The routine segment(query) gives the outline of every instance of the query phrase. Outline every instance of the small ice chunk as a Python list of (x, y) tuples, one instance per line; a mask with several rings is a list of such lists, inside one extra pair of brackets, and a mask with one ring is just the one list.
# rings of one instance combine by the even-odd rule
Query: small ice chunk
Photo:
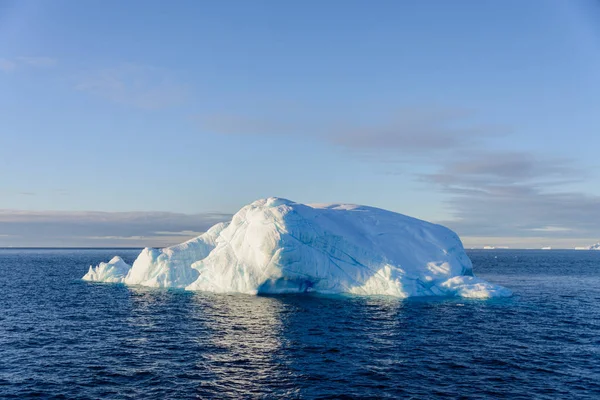
[(439, 287), (448, 295), (469, 298), (481, 298), (504, 297), (512, 296), (512, 292), (508, 289), (501, 286), (492, 284), (479, 278), (471, 276), (456, 276), (442, 283)]

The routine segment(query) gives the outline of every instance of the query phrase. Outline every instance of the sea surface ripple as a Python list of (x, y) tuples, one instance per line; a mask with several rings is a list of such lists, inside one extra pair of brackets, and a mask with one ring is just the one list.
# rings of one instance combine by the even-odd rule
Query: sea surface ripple
[(469, 251), (477, 275), (514, 290), (515, 297), (501, 300), (427, 299), (402, 300), (383, 297), (264, 296), (222, 295), (88, 283), (80, 280), (89, 266), (118, 254), (131, 263), (140, 250), (27, 250), (0, 249), (0, 398), (154, 399), (225, 398), (418, 398), (600, 399), (600, 251)]

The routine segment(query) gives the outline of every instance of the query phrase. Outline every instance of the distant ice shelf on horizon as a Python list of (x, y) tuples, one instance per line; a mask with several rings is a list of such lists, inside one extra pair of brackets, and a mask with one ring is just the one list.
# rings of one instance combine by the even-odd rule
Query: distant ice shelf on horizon
[(233, 216), (231, 222), (217, 224), (202, 235), (181, 244), (162, 249), (144, 248), (131, 267), (118, 257), (90, 269), (83, 279), (89, 281), (226, 293), (298, 293), (315, 292), (327, 294), (388, 295), (404, 298), (414, 296), (453, 296), (477, 298), (506, 297), (513, 295), (509, 289), (489, 283), (473, 275), (472, 264), (458, 236), (446, 227), (377, 208), (348, 204), (319, 204), (307, 205), (280, 198), (273, 197), (256, 201), (244, 207)]

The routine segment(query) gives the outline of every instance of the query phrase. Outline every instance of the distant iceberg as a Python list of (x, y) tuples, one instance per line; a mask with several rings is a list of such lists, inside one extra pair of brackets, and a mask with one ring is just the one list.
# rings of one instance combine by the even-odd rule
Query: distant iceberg
[(589, 246), (580, 246), (573, 248), (576, 250), (600, 250), (600, 241), (599, 243)]
[(446, 227), (377, 208), (345, 204), (320, 204), (306, 205), (279, 198), (269, 198), (256, 201), (237, 212), (229, 223), (217, 224), (201, 236), (181, 244), (163, 249), (144, 248), (131, 267), (118, 257), (90, 269), (83, 279), (88, 281), (113, 282), (154, 287), (168, 287), (223, 293), (292, 293), (315, 292), (327, 294), (387, 295), (400, 297), (423, 296), (454, 296), (478, 298), (505, 297), (512, 295), (511, 291), (473, 276), (472, 265), (458, 236)]

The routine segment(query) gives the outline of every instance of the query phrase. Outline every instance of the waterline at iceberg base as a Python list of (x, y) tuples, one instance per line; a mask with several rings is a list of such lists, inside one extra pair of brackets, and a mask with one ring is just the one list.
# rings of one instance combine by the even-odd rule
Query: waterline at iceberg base
[(489, 283), (474, 276), (471, 263), (458, 236), (448, 228), (396, 213), (372, 207), (344, 204), (302, 204), (279, 198), (269, 198), (255, 201), (239, 210), (228, 223), (219, 223), (200, 236), (178, 245), (162, 249), (145, 248), (130, 267), (119, 256), (90, 269), (83, 279), (88, 281), (122, 283), (133, 285), (226, 293), (266, 294), (315, 292), (326, 294), (388, 295), (399, 297), (424, 296), (454, 296), (478, 298), (505, 297), (513, 295), (509, 289)]

